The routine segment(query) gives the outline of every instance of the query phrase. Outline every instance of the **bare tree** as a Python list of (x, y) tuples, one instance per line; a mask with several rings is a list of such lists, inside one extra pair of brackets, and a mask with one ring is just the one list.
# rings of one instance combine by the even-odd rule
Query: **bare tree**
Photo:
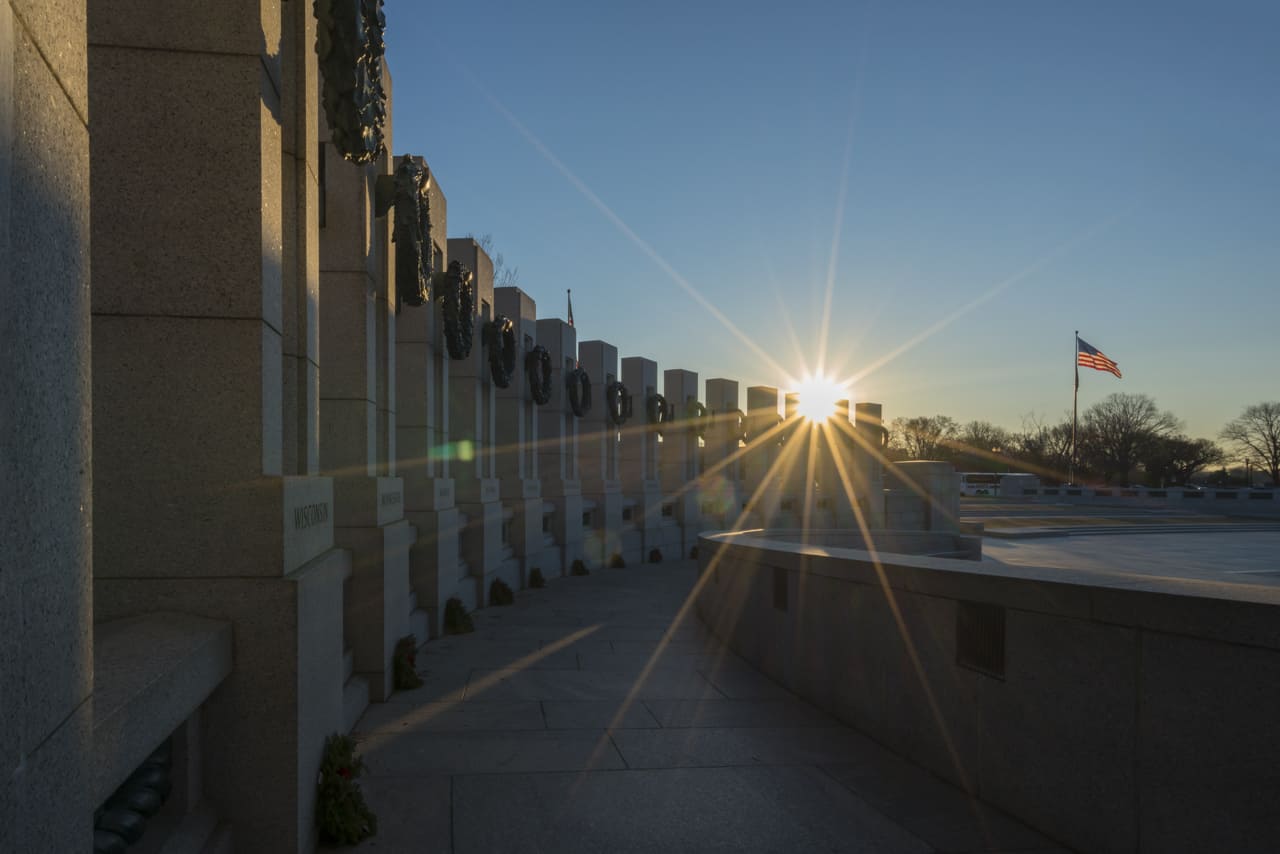
[(1014, 452), (1017, 458), (1033, 473), (1052, 482), (1064, 481), (1070, 468), (1072, 434), (1069, 414), (1056, 424), (1048, 424), (1039, 416), (1029, 414), (1023, 418), (1022, 431), (1013, 437)]
[(892, 422), (891, 438), (904, 450), (907, 460), (923, 460), (938, 459), (947, 439), (951, 438), (957, 431), (957, 424), (950, 416), (936, 415), (929, 417), (923, 416), (903, 419), (899, 418)]
[(492, 233), (487, 233), (479, 237), (469, 233), (467, 236), (475, 240), (478, 245), (488, 254), (493, 265), (494, 287), (500, 287), (517, 286), (519, 269), (515, 267), (508, 267), (505, 263), (504, 255), (494, 250), (494, 239)]
[(1013, 438), (1010, 432), (989, 422), (975, 420), (962, 425), (947, 443), (951, 449), (953, 462), (959, 471), (998, 471), (1010, 464), (1009, 456), (1013, 449)]
[(1280, 487), (1280, 402), (1265, 402), (1246, 407), (1241, 416), (1227, 423), (1219, 434), (1221, 438), (1232, 443), (1236, 451), (1241, 457), (1269, 471), (1272, 485)]
[(1144, 394), (1113, 393), (1085, 411), (1082, 419), (1083, 435), (1077, 438), (1082, 458), (1094, 468), (1109, 484), (1114, 477), (1126, 478), (1151, 448), (1154, 441), (1175, 432), (1180, 426), (1178, 419), (1171, 412), (1160, 412), (1153, 398)]
[(1193, 439), (1180, 435), (1156, 438), (1151, 444), (1144, 459), (1148, 485), (1161, 487), (1171, 484), (1185, 484), (1194, 475), (1205, 468), (1225, 462), (1226, 454), (1216, 443), (1208, 439)]

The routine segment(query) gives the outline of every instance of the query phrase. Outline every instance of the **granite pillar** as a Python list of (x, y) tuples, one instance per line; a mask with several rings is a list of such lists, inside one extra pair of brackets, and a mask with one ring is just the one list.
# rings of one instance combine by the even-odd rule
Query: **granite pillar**
[(674, 419), (669, 428), (664, 430), (661, 457), (662, 486), (673, 514), (681, 530), (682, 544), (681, 555), (687, 557), (696, 543), (698, 535), (703, 528), (699, 482), (702, 471), (702, 449), (708, 418), (695, 419), (692, 414), (698, 403), (698, 376), (696, 372), (680, 369), (664, 370), (664, 396), (673, 410)]
[(681, 534), (673, 512), (664, 513), (664, 507), (673, 508), (664, 502), (660, 475), (659, 456), (663, 425), (648, 423), (649, 401), (659, 393), (657, 362), (641, 357), (626, 357), (621, 360), (623, 382), (633, 396), (635, 414), (623, 430), (620, 451), (620, 469), (624, 500), (624, 514), (630, 509), (632, 522), (640, 531), (643, 560), (680, 559), (682, 552)]
[(744, 508), (744, 500), (741, 476), (742, 438), (746, 432), (746, 417), (739, 407), (738, 382), (728, 379), (716, 378), (705, 381), (705, 394), (710, 422), (707, 429), (703, 459), (704, 463), (702, 513), (708, 525), (723, 530), (737, 527)]
[(626, 524), (626, 541), (624, 545), (623, 502), (619, 466), (619, 431), (623, 425), (616, 424), (610, 413), (609, 387), (619, 381), (617, 349), (603, 340), (582, 341), (578, 346), (579, 362), (591, 381), (595, 403), (579, 424), (579, 434), (584, 526), (584, 554), (589, 566), (608, 566), (617, 560), (634, 564), (640, 561), (640, 537), (630, 521)]
[(562, 571), (568, 571), (575, 560), (583, 560), (583, 511), (578, 453), (578, 418), (572, 413), (565, 384), (567, 376), (577, 365), (577, 345), (575, 328), (557, 318), (537, 320), (537, 343), (549, 350), (552, 366), (551, 396), (548, 403), (537, 410), (539, 442), (537, 446), (538, 470), (544, 500), (554, 506), (551, 518), (551, 531), (561, 549), (563, 560)]
[(515, 590), (520, 587), (520, 568), (510, 544), (504, 540), (504, 526), (510, 521), (505, 516), (496, 469), (496, 398), (489, 365), (486, 329), (495, 316), (492, 260), (473, 238), (448, 239), (449, 262), (458, 261), (473, 274), (475, 316), (467, 321), (475, 324), (472, 348), (467, 358), (449, 361), (450, 391), (448, 399), (451, 441), (456, 451), (454, 458), (455, 501), (461, 517), (462, 557), (475, 581), (477, 603), (482, 606), (487, 603), (490, 586), (499, 579)]
[[(235, 637), (235, 666), (201, 711), (203, 789), (246, 851), (309, 851), (315, 846), (314, 787), (324, 736), (342, 727), (342, 647), (329, 641), (341, 619), (347, 556), (334, 548), (334, 486), (316, 473), (318, 135), (314, 100), (316, 31), (309, 8), (266, 1), (229, 11), (142, 17), (127, 0), (92, 0), (88, 14), (92, 176), (93, 315), (94, 619), (100, 622), (170, 610), (231, 623)], [(133, 767), (143, 756), (114, 756), (114, 767)], [(144, 749), (142, 743), (109, 746), (103, 741), (94, 750)]]
[(503, 503), (513, 515), (507, 525), (509, 541), (520, 564), (522, 586), (527, 584), (529, 571), (537, 567), (543, 575), (559, 574), (563, 559), (550, 527), (555, 506), (543, 500), (538, 470), (538, 408), (533, 399), (525, 360), (536, 344), (537, 326), (535, 301), (517, 287), (494, 288), (494, 302), (497, 313), (510, 319), (514, 325), (514, 337), (517, 344), (516, 368), (507, 387), (496, 390), (496, 463)]
[(779, 461), (784, 435), (779, 427), (781, 419), (778, 413), (778, 390), (772, 387), (754, 386), (747, 389), (748, 444), (741, 467), (746, 508), (748, 516), (744, 523), (753, 527), (772, 527), (778, 518), (782, 493), (779, 475), (781, 468)]

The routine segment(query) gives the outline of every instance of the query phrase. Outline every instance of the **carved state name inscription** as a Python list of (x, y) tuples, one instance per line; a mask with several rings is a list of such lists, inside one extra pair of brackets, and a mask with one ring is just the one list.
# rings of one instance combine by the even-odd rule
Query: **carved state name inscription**
[(381, 506), (392, 506), (401, 504), (402, 498), (401, 493), (397, 492), (392, 493), (386, 493), (381, 496)]
[(329, 505), (326, 501), (302, 506), (294, 509), (294, 524), (295, 530), (302, 530), (320, 524), (326, 523), (329, 518)]

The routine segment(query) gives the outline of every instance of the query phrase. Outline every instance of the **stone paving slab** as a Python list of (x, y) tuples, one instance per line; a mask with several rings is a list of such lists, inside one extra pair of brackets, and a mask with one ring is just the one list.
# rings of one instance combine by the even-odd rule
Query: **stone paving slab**
[(637, 681), (634, 673), (626, 672), (553, 670), (549, 671), (527, 670), (475, 670), (467, 686), (465, 699), (498, 700), (599, 700), (620, 699), (630, 696), (640, 699), (695, 699), (711, 696), (721, 696), (706, 678), (697, 672), (654, 671), (641, 681)]
[(715, 727), (720, 728), (753, 727), (831, 727), (840, 725), (838, 721), (814, 707), (796, 698), (753, 700), (706, 699), (702, 700), (647, 700), (644, 704), (663, 728)]
[(547, 729), (612, 729), (657, 728), (660, 724), (644, 703), (637, 701), (616, 700), (596, 701), (560, 701), (546, 700), (542, 704)]
[[(460, 776), (455, 780), (454, 851), (460, 854), (479, 852), (860, 852), (867, 854), (927, 854), (933, 849), (814, 768), (713, 768), (573, 774)], [(503, 820), (494, 821), (495, 805), (501, 805)]]
[(844, 726), (822, 727), (694, 728), (665, 728), (658, 730), (620, 730), (614, 733), (614, 742), (629, 768), (653, 768), (820, 764), (856, 762), (881, 748), (866, 737)]
[(441, 732), (525, 730), (546, 728), (542, 706), (536, 701), (511, 701), (507, 702), (466, 702), (413, 704), (397, 703), (372, 703), (356, 726), (356, 732), (364, 734), (398, 732), (409, 730)]
[(578, 771), (622, 768), (626, 765), (604, 730), (534, 730), (525, 732), (436, 732), (408, 731), (396, 733), (373, 733), (361, 739), (360, 748), (370, 777), (409, 777), (439, 774)]

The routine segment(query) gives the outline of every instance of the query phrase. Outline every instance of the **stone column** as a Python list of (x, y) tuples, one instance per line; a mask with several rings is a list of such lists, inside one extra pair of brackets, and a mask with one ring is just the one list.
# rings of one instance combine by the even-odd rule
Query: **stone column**
[(641, 533), (641, 549), (645, 562), (655, 558), (680, 560), (682, 545), (680, 532), (671, 504), (664, 504), (660, 475), (659, 456), (662, 425), (647, 423), (648, 401), (658, 394), (658, 370), (656, 362), (642, 357), (626, 357), (621, 360), (623, 381), (634, 398), (635, 414), (623, 431), (620, 453), (620, 467), (624, 498), (624, 515), (628, 507)]
[(817, 475), (819, 514), (818, 526), (855, 531), (857, 526), (854, 510), (856, 502), (856, 470), (853, 458), (854, 444), (849, 400), (839, 400), (821, 432), (819, 467)]
[(0, 4), (0, 305), (0, 521), (0, 851), (89, 851), (92, 843), (93, 804), (84, 785), (93, 770), (90, 694), (93, 682), (91, 454), (89, 241), (90, 159), (84, 1), (55, 4), (29, 3)]
[(813, 447), (810, 425), (798, 412), (799, 395), (793, 391), (784, 394), (784, 441), (779, 469), (781, 488), (778, 525), (787, 528), (800, 528), (808, 525), (814, 506), (813, 482), (814, 472), (810, 462), (810, 454)]
[(743, 484), (749, 516), (747, 523), (759, 527), (773, 527), (776, 523), (782, 493), (780, 479), (782, 469), (779, 459), (782, 449), (783, 433), (777, 428), (781, 419), (778, 413), (778, 389), (771, 387), (756, 386), (747, 388), (748, 450), (742, 462)]
[[(410, 551), (410, 581), (418, 605), (430, 615), (429, 635), (438, 636), (442, 630), (444, 608), (449, 598), (458, 597), (469, 611), (476, 606), (476, 590), (460, 557), (461, 530), (454, 495), (449, 448), (449, 367), (443, 336), (440, 306), (433, 284), (429, 303), (416, 307), (403, 304), (396, 320), (396, 385), (397, 393), (396, 446), (397, 472), (405, 482), (405, 517), (419, 533)], [(437, 177), (433, 175), (429, 193), (432, 269), (438, 273), (447, 269), (447, 200)]]
[(703, 418), (701, 425), (688, 418), (687, 409), (698, 402), (698, 376), (696, 372), (679, 369), (669, 369), (664, 372), (664, 395), (673, 409), (674, 420), (664, 432), (661, 465), (663, 489), (673, 506), (673, 513), (681, 529), (682, 542), (681, 557), (688, 558), (703, 527), (699, 481), (701, 473), (702, 442), (698, 437), (698, 430), (705, 431), (710, 418)]
[[(896, 469), (904, 484), (898, 507), (885, 511), (891, 518), (888, 527), (901, 529), (914, 528), (929, 531), (957, 532), (959, 528), (959, 481), (952, 464), (938, 461), (910, 461), (896, 464)], [(919, 510), (910, 509), (914, 504)]]
[(530, 569), (537, 568), (545, 575), (559, 575), (562, 562), (560, 550), (550, 529), (555, 506), (543, 500), (538, 472), (538, 409), (532, 397), (525, 360), (536, 344), (537, 326), (535, 301), (517, 287), (501, 287), (494, 290), (495, 311), (513, 321), (517, 350), (516, 367), (508, 387), (496, 391), (496, 419), (497, 469), (504, 505), (514, 513), (507, 526), (510, 533), (508, 539), (521, 565), (522, 586), (526, 585)]
[[(92, 170), (94, 619), (100, 622), (156, 612), (179, 612), (231, 623), (235, 640), (234, 668), (200, 710), (205, 793), (235, 830), (239, 851), (312, 851), (316, 772), (325, 735), (343, 728), (341, 619), (347, 555), (334, 547), (332, 480), (315, 476), (314, 417), (319, 146), (314, 105), (316, 31), (309, 6), (271, 2), (147, 16), (126, 0), (92, 0), (88, 19)], [(143, 755), (115, 758), (121, 768), (142, 761)]]
[(538, 409), (538, 471), (541, 481), (543, 498), (554, 506), (551, 525), (552, 533), (560, 547), (563, 558), (562, 571), (568, 571), (575, 560), (583, 559), (583, 513), (578, 458), (578, 421), (571, 410), (565, 385), (567, 376), (577, 365), (576, 330), (560, 319), (538, 319), (537, 324), (537, 342), (549, 351), (553, 367), (550, 401)]
[(608, 387), (619, 379), (617, 348), (603, 341), (583, 341), (578, 346), (579, 361), (592, 383), (594, 405), (579, 424), (580, 459), (582, 467), (582, 481), (584, 533), (584, 555), (589, 566), (608, 566), (617, 557), (634, 564), (639, 562), (640, 538), (633, 529), (629, 531), (629, 542), (623, 546), (623, 503), (619, 467), (619, 426), (611, 420)]
[(739, 408), (738, 382), (716, 377), (705, 382), (707, 408), (711, 421), (708, 427), (703, 457), (703, 513), (708, 525), (722, 529), (737, 528), (743, 509), (741, 470), (740, 438), (746, 431), (746, 418)]
[[(389, 175), (394, 165), (385, 153), (367, 167), (345, 162), (332, 143), (324, 143), (324, 225), (320, 232), (320, 409), (322, 470), (334, 478), (336, 544), (351, 551), (353, 572), (347, 586), (343, 641), (348, 649), (347, 718), (353, 726), (366, 700), (384, 701), (392, 691), (394, 647), (399, 639), (412, 631), (408, 554), (417, 533), (404, 517), (404, 484), (395, 474), (395, 451), (389, 439), (395, 420), (394, 384), (388, 381), (395, 373), (395, 298), (389, 218), (375, 212), (375, 184), (379, 175)], [(416, 615), (419, 631), (426, 632), (422, 615)]]
[(462, 537), (462, 557), (475, 581), (477, 606), (486, 605), (491, 584), (499, 578), (514, 589), (520, 586), (520, 568), (509, 543), (504, 542), (504, 510), (496, 471), (495, 422), (495, 389), (490, 372), (484, 329), (494, 318), (493, 264), (487, 254), (471, 237), (448, 240), (449, 262), (458, 261), (473, 273), (475, 317), (470, 320), (475, 324), (472, 349), (466, 359), (449, 361), (450, 381), (449, 408), (451, 442), (454, 449), (453, 473), (455, 482), (455, 499), (461, 517)]

